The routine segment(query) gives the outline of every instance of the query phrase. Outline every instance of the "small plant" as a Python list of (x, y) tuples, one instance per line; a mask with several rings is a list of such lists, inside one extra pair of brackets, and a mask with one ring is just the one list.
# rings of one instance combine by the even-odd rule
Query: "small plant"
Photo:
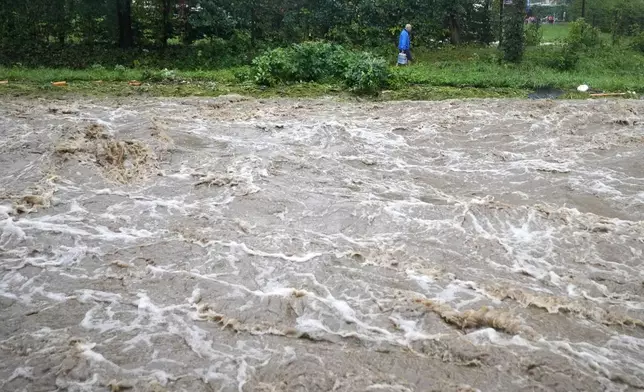
[(253, 79), (253, 71), (250, 67), (246, 66), (242, 67), (240, 67), (233, 70), (233, 75), (235, 79), (238, 83), (243, 83), (254, 80)]
[(555, 53), (556, 55), (551, 63), (551, 67), (563, 71), (569, 71), (575, 69), (579, 62), (580, 58), (579, 52), (569, 45), (565, 45)]
[(348, 66), (345, 76), (345, 84), (354, 91), (360, 93), (373, 93), (385, 87), (389, 78), (387, 65), (385, 60), (380, 58), (376, 58), (366, 52), (355, 56)]
[(165, 70), (161, 71), (161, 77), (163, 80), (167, 80), (172, 81), (176, 79), (176, 72), (173, 70), (163, 69)]
[(103, 70), (106, 68), (100, 64), (93, 64), (91, 67), (91, 69), (96, 70)]
[(114, 70), (118, 72), (125, 72), (126, 70), (126, 69), (122, 64), (121, 66), (120, 64), (115, 66)]
[(536, 51), (532, 53), (531, 60), (532, 64), (539, 64), (560, 71), (570, 71), (575, 69), (580, 59), (580, 53), (569, 45), (565, 44), (561, 46), (553, 46), (541, 47)]

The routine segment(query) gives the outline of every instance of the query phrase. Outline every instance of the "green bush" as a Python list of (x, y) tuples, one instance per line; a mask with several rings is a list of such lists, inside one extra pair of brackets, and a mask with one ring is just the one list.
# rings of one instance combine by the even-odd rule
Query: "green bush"
[(346, 68), (348, 60), (348, 52), (341, 46), (323, 42), (305, 42), (307, 43), (298, 44), (291, 46), (292, 54), (292, 60), (296, 67), (295, 80), (308, 82), (340, 77)]
[(385, 60), (381, 58), (377, 58), (367, 53), (355, 55), (349, 64), (345, 76), (344, 81), (347, 86), (353, 90), (360, 93), (372, 93), (378, 91), (386, 86), (389, 77), (387, 64)]
[(530, 55), (530, 63), (543, 66), (561, 71), (569, 71), (576, 68), (580, 59), (580, 53), (569, 45), (565, 44), (561, 46), (553, 46), (541, 47)]
[(367, 53), (351, 52), (340, 45), (323, 42), (308, 42), (300, 44), (295, 44), (285, 48), (274, 49), (267, 52), (253, 60), (254, 72), (254, 80), (256, 84), (270, 86), (294, 82), (321, 82), (334, 80), (339, 81), (344, 81), (346, 85), (359, 92), (372, 92), (383, 87), (387, 81), (387, 66), (386, 61)]
[(233, 71), (233, 75), (236, 81), (240, 83), (244, 83), (253, 80), (253, 76), (252, 69), (249, 67), (246, 66), (237, 68)]
[(254, 79), (257, 84), (262, 85), (271, 86), (290, 81), (294, 78), (295, 70), (292, 60), (292, 55), (283, 48), (278, 48), (267, 52), (264, 54), (254, 59), (252, 63), (255, 68), (255, 74)]
[(526, 46), (539, 46), (543, 38), (543, 31), (540, 25), (536, 23), (531, 23), (533, 24), (529, 24), (525, 30), (525, 42)]
[(576, 68), (579, 62), (580, 58), (579, 52), (569, 45), (564, 45), (563, 47), (559, 48), (556, 52), (549, 65), (553, 68), (563, 71), (568, 71), (572, 70)]
[(634, 38), (631, 45), (633, 49), (641, 52), (644, 53), (644, 32), (643, 32), (641, 33), (640, 33), (636, 36)]
[(585, 21), (585, 20), (581, 18), (570, 24), (570, 29), (567, 37), (566, 42), (571, 47), (577, 49), (583, 49), (596, 47), (601, 44), (600, 35), (600, 31)]
[(341, 78), (347, 67), (349, 55), (347, 50), (341, 46), (323, 42), (308, 42), (300, 44), (294, 44), (287, 48), (279, 48), (271, 50), (252, 60), (255, 68), (255, 80), (256, 84), (272, 86), (281, 83), (292, 82), (310, 82)]

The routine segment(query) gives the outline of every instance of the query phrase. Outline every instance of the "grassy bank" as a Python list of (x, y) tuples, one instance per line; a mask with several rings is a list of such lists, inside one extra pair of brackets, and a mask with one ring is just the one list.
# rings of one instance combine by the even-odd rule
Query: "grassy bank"
[[(416, 50), (416, 63), (409, 67), (390, 67), (389, 85), (375, 99), (432, 99), (486, 97), (527, 97), (530, 91), (541, 88), (553, 88), (565, 91), (564, 97), (584, 97), (576, 92), (576, 87), (583, 83), (589, 85), (593, 91), (644, 93), (644, 54), (622, 47), (605, 45), (590, 52), (583, 52), (575, 69), (562, 71), (551, 65), (560, 51), (556, 45), (528, 48), (523, 64), (512, 65), (499, 62), (499, 54), (496, 48), (466, 47), (449, 47), (432, 51)], [(36, 69), (13, 67), (0, 69), (0, 81), (7, 80), (7, 84), (0, 84), (0, 95), (56, 95), (73, 94), (103, 96), (147, 95), (152, 96), (214, 96), (233, 93), (261, 97), (313, 97), (331, 95), (349, 97), (353, 95), (341, 83), (330, 81), (318, 83), (299, 83), (265, 87), (254, 84), (252, 67), (239, 67), (217, 70), (191, 70), (185, 71), (119, 67), (112, 69), (97, 67), (82, 70), (60, 69)], [(67, 81), (67, 87), (53, 87), (50, 82)], [(141, 86), (132, 86), (127, 83), (132, 80), (141, 81)]]
[(644, 93), (644, 54), (617, 47), (605, 47), (594, 52), (581, 55), (578, 65), (573, 70), (561, 71), (549, 65), (553, 54), (559, 48), (545, 47), (528, 48), (524, 62), (518, 65), (503, 64), (499, 63), (497, 50), (493, 48), (450, 48), (437, 52), (425, 52), (418, 55), (419, 62), (413, 67), (393, 69), (394, 79), (401, 86), (423, 84), (458, 87), (535, 89), (547, 87), (561, 89), (565, 91), (573, 90), (581, 84), (586, 84), (597, 90), (610, 92), (633, 91)]
[(253, 84), (232, 82), (226, 83), (220, 79), (215, 81), (211, 80), (198, 80), (175, 82), (145, 82), (140, 86), (130, 86), (127, 81), (112, 80), (99, 82), (78, 80), (70, 82), (64, 87), (55, 87), (48, 83), (40, 83), (26, 80), (14, 81), (0, 87), (0, 96), (21, 97), (33, 97), (46, 96), (52, 98), (61, 98), (65, 96), (114, 97), (190, 97), (213, 97), (229, 94), (237, 94), (259, 98), (283, 97), (288, 98), (311, 98), (329, 96), (351, 99), (390, 100), (431, 100), (481, 98), (526, 98), (530, 91), (524, 89), (502, 88), (464, 88), (445, 86), (420, 85), (394, 90), (386, 90), (375, 96), (356, 96), (345, 89), (342, 85), (311, 83), (303, 83), (267, 88), (261, 88)]

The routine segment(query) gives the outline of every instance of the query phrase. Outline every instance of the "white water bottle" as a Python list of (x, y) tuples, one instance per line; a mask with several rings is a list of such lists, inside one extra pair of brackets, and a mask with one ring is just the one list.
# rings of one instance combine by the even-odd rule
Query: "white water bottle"
[(398, 65), (406, 65), (407, 63), (407, 57), (406, 53), (402, 52), (400, 52), (398, 56), (398, 60), (397, 61)]

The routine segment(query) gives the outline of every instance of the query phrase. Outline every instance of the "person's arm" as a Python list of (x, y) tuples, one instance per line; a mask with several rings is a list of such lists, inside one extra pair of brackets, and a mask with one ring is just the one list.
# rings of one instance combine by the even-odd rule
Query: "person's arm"
[(399, 45), (399, 50), (403, 51), (409, 49), (409, 44), (410, 44), (409, 40), (409, 36), (408, 32), (404, 31), (401, 33)]

